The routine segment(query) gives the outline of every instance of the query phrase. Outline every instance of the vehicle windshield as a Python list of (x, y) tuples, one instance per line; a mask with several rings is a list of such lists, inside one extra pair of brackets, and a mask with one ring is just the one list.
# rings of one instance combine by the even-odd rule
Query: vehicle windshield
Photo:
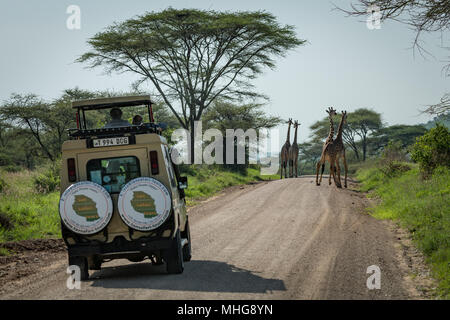
[(126, 157), (122, 157), (102, 159), (92, 159), (87, 164), (87, 170), (88, 180), (103, 186), (109, 193), (119, 193), (125, 184), (135, 178), (140, 177), (140, 171), (139, 160), (133, 156)]

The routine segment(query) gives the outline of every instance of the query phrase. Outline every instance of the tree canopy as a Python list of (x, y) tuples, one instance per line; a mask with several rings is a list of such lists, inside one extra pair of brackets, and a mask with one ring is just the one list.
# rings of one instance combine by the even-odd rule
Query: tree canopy
[(275, 68), (275, 58), (285, 56), (288, 51), (306, 42), (297, 38), (292, 25), (281, 26), (272, 14), (263, 11), (223, 12), (189, 9), (178, 10), (170, 8), (160, 12), (151, 12), (110, 26), (104, 31), (98, 33), (88, 41), (90, 51), (82, 55), (77, 61), (85, 63), (91, 68), (101, 66), (108, 72), (131, 72), (139, 77), (136, 86), (148, 81), (177, 118), (183, 128), (193, 131), (195, 121), (200, 120), (203, 113), (216, 98), (229, 99), (239, 99), (262, 96), (253, 90), (252, 80), (266, 68)]

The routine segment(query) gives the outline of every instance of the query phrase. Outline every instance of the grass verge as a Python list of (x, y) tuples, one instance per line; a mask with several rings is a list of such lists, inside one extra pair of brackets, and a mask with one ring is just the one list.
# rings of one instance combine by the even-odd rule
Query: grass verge
[(200, 200), (212, 196), (227, 187), (245, 184), (256, 181), (275, 180), (280, 177), (277, 175), (266, 175), (262, 176), (259, 169), (249, 168), (248, 169), (247, 175), (234, 172), (219, 170), (214, 168), (202, 167), (195, 168), (195, 174), (188, 174), (189, 187), (186, 190), (186, 201), (188, 206), (191, 206), (195, 204)]
[(388, 177), (380, 167), (362, 168), (357, 171), (357, 179), (362, 182), (361, 191), (372, 191), (369, 196), (381, 199), (379, 204), (368, 209), (376, 219), (391, 219), (399, 222), (401, 226), (409, 230), (416, 245), (424, 254), (431, 267), (433, 276), (440, 282), (436, 293), (441, 298), (450, 299), (450, 169), (441, 167), (437, 169), (430, 179), (423, 180), (417, 167), (410, 164), (404, 164), (410, 166), (410, 170)]

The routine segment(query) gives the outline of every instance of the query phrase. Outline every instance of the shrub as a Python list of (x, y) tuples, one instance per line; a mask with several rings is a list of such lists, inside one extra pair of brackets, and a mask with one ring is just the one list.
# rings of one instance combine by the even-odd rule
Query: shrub
[(405, 150), (403, 149), (402, 144), (400, 141), (389, 141), (388, 145), (384, 148), (381, 159), (382, 163), (384, 162), (388, 162), (399, 161), (399, 162), (408, 160), (407, 159), (407, 154)]
[(388, 161), (390, 162), (386, 162), (386, 164), (380, 168), (380, 171), (386, 176), (390, 178), (392, 178), (399, 175), (400, 174), (405, 172), (411, 170), (410, 166), (404, 163), (396, 161)]
[(436, 167), (441, 166), (450, 166), (450, 133), (448, 129), (441, 125), (437, 124), (435, 128), (430, 129), (426, 134), (418, 138), (413, 146), (411, 154), (412, 159), (418, 163), (424, 176), (427, 177), (431, 174)]
[(42, 173), (35, 177), (33, 183), (39, 193), (49, 193), (54, 191), (58, 189), (60, 184), (59, 169), (59, 165), (55, 164), (50, 165), (42, 168)]

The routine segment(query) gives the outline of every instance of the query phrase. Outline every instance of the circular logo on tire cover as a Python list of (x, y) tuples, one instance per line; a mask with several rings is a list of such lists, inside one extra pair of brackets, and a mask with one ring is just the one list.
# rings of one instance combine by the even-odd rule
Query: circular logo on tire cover
[(108, 225), (113, 213), (113, 204), (110, 195), (106, 189), (96, 183), (88, 181), (84, 181), (73, 184), (65, 190), (60, 199), (59, 208), (59, 213), (64, 224), (71, 230), (76, 233), (85, 235), (94, 234), (100, 231)]
[(169, 216), (171, 208), (171, 199), (169, 191), (162, 183), (155, 179), (147, 177), (140, 177), (132, 180), (123, 187), (118, 198), (118, 210), (121, 217), (128, 226), (139, 231), (150, 231), (160, 226)]

